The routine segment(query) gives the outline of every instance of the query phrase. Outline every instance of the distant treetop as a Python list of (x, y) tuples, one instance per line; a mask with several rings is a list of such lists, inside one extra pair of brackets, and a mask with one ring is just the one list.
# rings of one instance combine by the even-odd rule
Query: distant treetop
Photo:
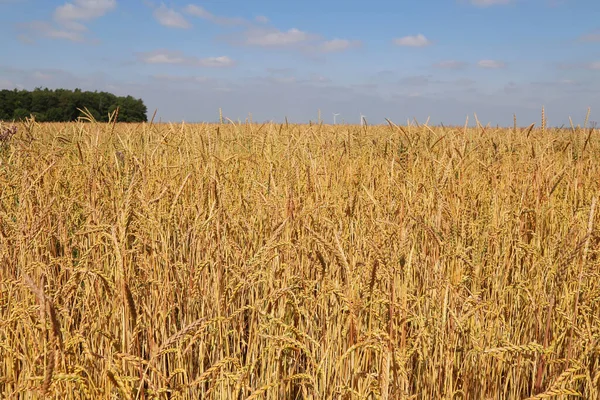
[(54, 90), (37, 88), (32, 91), (22, 90), (0, 90), (0, 120), (22, 120), (32, 115), (40, 122), (65, 122), (74, 121), (83, 114), (77, 109), (87, 109), (92, 116), (99, 122), (107, 122), (109, 114), (119, 107), (118, 120), (122, 122), (147, 122), (147, 108), (141, 99), (136, 99), (131, 96), (121, 97), (105, 92), (58, 89)]

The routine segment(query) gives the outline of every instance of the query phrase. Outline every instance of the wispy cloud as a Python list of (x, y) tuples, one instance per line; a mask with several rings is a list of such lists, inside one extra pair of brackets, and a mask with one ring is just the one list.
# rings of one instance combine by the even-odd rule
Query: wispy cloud
[(231, 26), (248, 25), (251, 23), (244, 18), (238, 17), (224, 17), (215, 15), (204, 8), (193, 4), (189, 4), (184, 10), (187, 14), (193, 16), (203, 19), (207, 20), (218, 25)]
[[(44, 37), (55, 39), (62, 39), (77, 42), (83, 42), (85, 39), (85, 33), (87, 29), (86, 23), (99, 18), (114, 10), (117, 6), (117, 0), (75, 0), (72, 2), (68, 2), (61, 5), (56, 8), (53, 13), (53, 23), (45, 21), (33, 21), (19, 25), (32, 33)], [(30, 37), (22, 34), (22, 38), (26, 41), (31, 41)]]
[(19, 87), (19, 88), (23, 86), (13, 82), (10, 80), (0, 78), (0, 89), (13, 89)]
[(182, 14), (168, 7), (163, 4), (161, 6), (155, 9), (153, 13), (154, 18), (162, 25), (169, 28), (188, 29), (191, 27), (191, 24), (186, 20)]
[(89, 21), (103, 16), (116, 8), (117, 4), (116, 0), (75, 0), (72, 2), (68, 2), (61, 6), (57, 7), (54, 13), (54, 18), (58, 23), (69, 24), (74, 22), (79, 23), (82, 21)]
[(506, 63), (502, 61), (497, 60), (493, 60), (486, 59), (478, 61), (477, 66), (481, 68), (492, 69), (499, 69), (504, 68), (506, 67)]
[[(48, 22), (42, 21), (32, 21), (32, 22), (21, 24), (19, 26), (35, 36), (40, 36), (53, 39), (62, 39), (74, 42), (83, 42), (85, 38), (82, 32), (77, 30), (70, 30), (57, 27)], [(27, 43), (31, 43), (33, 41), (29, 35), (25, 34), (20, 36), (22, 40)]]
[(462, 69), (466, 68), (468, 64), (466, 62), (454, 60), (443, 60), (445, 61), (441, 61), (434, 64), (433, 65), (434, 68), (443, 69)]
[(184, 76), (180, 75), (162, 74), (151, 75), (152, 79), (159, 81), (173, 82), (192, 83), (206, 83), (211, 81), (211, 79), (207, 77), (203, 76)]
[(181, 52), (165, 50), (157, 50), (155, 51), (138, 53), (138, 59), (143, 62), (149, 64), (186, 64), (190, 59), (183, 56)]
[(304, 43), (317, 38), (317, 36), (300, 30), (296, 28), (292, 28), (286, 31), (282, 31), (274, 28), (253, 28), (244, 32), (243, 43), (250, 46), (269, 47), (288, 47)]
[(34, 71), (33, 74), (32, 74), (34, 78), (41, 80), (47, 80), (53, 78), (53, 76), (52, 74), (39, 71)]
[(213, 67), (217, 68), (230, 67), (236, 64), (229, 56), (224, 56), (201, 58), (185, 55), (179, 51), (164, 49), (159, 49), (148, 52), (141, 52), (136, 54), (139, 61), (148, 64), (167, 64), (191, 66), (202, 67)]
[(259, 15), (255, 17), (255, 21), (262, 24), (265, 24), (269, 22), (269, 20), (266, 16), (262, 15)]
[(409, 76), (401, 78), (398, 83), (404, 86), (409, 86), (420, 87), (427, 86), (430, 82), (431, 84), (431, 76), (420, 75), (417, 75), (413, 76)]
[(332, 81), (333, 80), (329, 78), (322, 75), (316, 74), (311, 74), (310, 79), (309, 77), (310, 82), (319, 83), (323, 84), (324, 83), (331, 83)]
[(362, 42), (355, 40), (353, 41), (345, 39), (333, 39), (326, 41), (322, 42), (318, 47), (318, 51), (325, 53), (337, 52), (344, 51), (351, 48), (361, 46)]
[(453, 84), (461, 87), (465, 87), (474, 85), (476, 82), (475, 80), (468, 78), (460, 78), (450, 82)]
[(419, 34), (411, 36), (406, 36), (394, 39), (394, 43), (399, 46), (414, 47), (423, 47), (428, 46), (432, 44), (430, 40), (426, 38), (423, 34)]
[(588, 69), (593, 70), (600, 70), (600, 61), (595, 61), (593, 62), (587, 63), (585, 67)]
[(230, 38), (230, 42), (243, 46), (280, 49), (288, 49), (301, 51), (310, 56), (317, 56), (320, 54), (326, 54), (346, 51), (350, 49), (362, 46), (362, 41), (337, 38), (327, 40), (317, 34), (304, 31), (296, 28), (292, 28), (287, 30), (281, 30), (271, 27), (257, 26), (253, 26), (237, 34)]
[(234, 65), (236, 63), (232, 59), (226, 56), (219, 56), (217, 57), (213, 57), (203, 58), (198, 60), (198, 65), (206, 67), (229, 67)]
[(469, 2), (474, 5), (480, 7), (488, 7), (496, 5), (505, 5), (510, 3), (514, 0), (470, 0)]
[(302, 30), (294, 27), (284, 30), (270, 26), (268, 17), (260, 15), (251, 20), (240, 17), (229, 17), (216, 15), (203, 7), (193, 4), (188, 4), (183, 11), (188, 15), (202, 19), (221, 26), (242, 27), (246, 29), (225, 36), (226, 40), (231, 43), (244, 46), (268, 48), (283, 48), (301, 50), (311, 54), (340, 52), (363, 45), (360, 41), (340, 38), (326, 39), (320, 35)]
[(213, 19), (215, 16), (211, 13), (202, 7), (196, 5), (190, 4), (185, 8), (185, 12), (190, 15), (209, 20)]
[(579, 37), (579, 40), (583, 42), (600, 42), (600, 30), (598, 30), (587, 34), (585, 34)]

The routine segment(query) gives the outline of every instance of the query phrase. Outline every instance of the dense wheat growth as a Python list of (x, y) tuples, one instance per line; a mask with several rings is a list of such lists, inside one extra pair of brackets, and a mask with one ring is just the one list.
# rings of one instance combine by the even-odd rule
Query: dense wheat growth
[(29, 121), (0, 146), (0, 398), (13, 399), (513, 399), (578, 396), (600, 400), (600, 204), (600, 141), (595, 130), (539, 128), (446, 128), (423, 126), (350, 126), (255, 124), (194, 125), (85, 123), (39, 124)]

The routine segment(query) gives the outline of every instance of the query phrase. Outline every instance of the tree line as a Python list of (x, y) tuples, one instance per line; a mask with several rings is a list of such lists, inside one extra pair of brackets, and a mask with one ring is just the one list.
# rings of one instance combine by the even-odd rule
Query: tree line
[(121, 97), (105, 92), (58, 89), (54, 90), (37, 88), (32, 91), (22, 90), (0, 90), (0, 120), (23, 120), (33, 115), (38, 122), (65, 122), (74, 121), (82, 115), (81, 110), (87, 109), (92, 116), (99, 122), (107, 122), (110, 114), (119, 107), (118, 120), (122, 122), (147, 122), (147, 108), (141, 99), (136, 99), (131, 96)]

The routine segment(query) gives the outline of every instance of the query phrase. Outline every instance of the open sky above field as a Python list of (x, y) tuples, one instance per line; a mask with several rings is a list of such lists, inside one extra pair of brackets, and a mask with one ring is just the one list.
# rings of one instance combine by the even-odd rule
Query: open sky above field
[(482, 123), (512, 125), (512, 114), (516, 112), (520, 126), (539, 121), (541, 106), (545, 106), (549, 125), (562, 125), (571, 115), (576, 123), (582, 123), (588, 107), (592, 107), (592, 121), (600, 111), (600, 3), (596, 0), (497, 0), (359, 1), (355, 0), (301, 1), (172, 0), (163, 2), (148, 0), (0, 0), (0, 33), (3, 55), (0, 62), (0, 88), (76, 88), (104, 91), (141, 98), (164, 121), (217, 121), (220, 106), (227, 118), (244, 119), (251, 113), (255, 121), (289, 119), (295, 122), (316, 120), (319, 108), (326, 123), (333, 121), (332, 113), (339, 113), (338, 122), (359, 123), (362, 112), (370, 123), (382, 123), (385, 116), (399, 123), (413, 117), (422, 122), (430, 115), (431, 123), (462, 124), (476, 112)]

